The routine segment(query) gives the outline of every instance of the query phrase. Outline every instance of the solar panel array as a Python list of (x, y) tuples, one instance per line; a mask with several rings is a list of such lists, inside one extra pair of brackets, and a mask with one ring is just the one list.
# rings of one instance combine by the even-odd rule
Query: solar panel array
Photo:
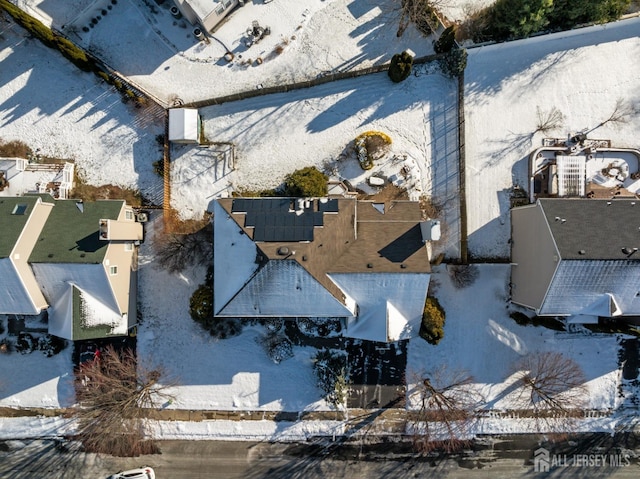
[(294, 211), (298, 206), (297, 200), (286, 198), (271, 198), (253, 199), (239, 198), (232, 201), (232, 213), (246, 213), (245, 226), (254, 228), (253, 240), (259, 242), (290, 242), (313, 241), (314, 237), (314, 228), (323, 226), (323, 211), (337, 211), (337, 202), (317, 203), (320, 211), (314, 211), (314, 201), (309, 199), (309, 207), (304, 206), (299, 212)]

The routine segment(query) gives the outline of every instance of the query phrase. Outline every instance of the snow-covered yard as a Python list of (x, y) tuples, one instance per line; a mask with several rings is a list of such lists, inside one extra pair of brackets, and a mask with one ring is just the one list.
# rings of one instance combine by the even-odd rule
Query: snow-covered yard
[(479, 265), (479, 275), (474, 284), (458, 290), (452, 283), (446, 266), (442, 265), (434, 272), (433, 279), (437, 285), (435, 293), (446, 313), (445, 336), (435, 348), (421, 340), (411, 341), (409, 347), (407, 373), (408, 381), (414, 383), (409, 389), (416, 388), (415, 382), (420, 378), (446, 368), (451, 371), (463, 371), (472, 376), (487, 408), (498, 410), (512, 409), (514, 396), (513, 379), (509, 377), (516, 371), (514, 367), (518, 359), (531, 352), (546, 351), (559, 352), (578, 363), (586, 375), (589, 401), (586, 408), (604, 410), (614, 409), (618, 405), (617, 386), (619, 382), (618, 357), (618, 337), (612, 335), (558, 332), (543, 327), (521, 326), (509, 317), (507, 284), (509, 280), (509, 265)]
[[(465, 72), (465, 112), (467, 223), (470, 255), (482, 258), (508, 258), (510, 253), (508, 242), (510, 235), (509, 200), (511, 188), (516, 184), (528, 190), (528, 154), (542, 145), (544, 137), (566, 137), (584, 129), (589, 130), (589, 138), (610, 139), (615, 147), (639, 147), (640, 116), (630, 116), (625, 124), (610, 124), (595, 128), (612, 113), (618, 97), (630, 103), (640, 101), (637, 91), (640, 86), (640, 39), (637, 34), (640, 27), (640, 17), (609, 24), (469, 50), (468, 66)], [(537, 107), (545, 113), (556, 107), (565, 117), (563, 127), (548, 133), (534, 133), (537, 127)]]

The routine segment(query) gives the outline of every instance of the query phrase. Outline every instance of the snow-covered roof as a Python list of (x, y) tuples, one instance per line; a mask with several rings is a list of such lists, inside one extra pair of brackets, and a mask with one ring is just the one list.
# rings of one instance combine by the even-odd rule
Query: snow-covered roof
[(254, 317), (275, 316), (290, 317), (299, 316), (348, 317), (354, 315), (296, 261), (291, 259), (271, 260), (257, 271), (251, 279), (225, 306), (217, 315), (237, 317), (248, 316)]
[(548, 292), (540, 309), (540, 314), (547, 315), (561, 315), (588, 314), (609, 317), (621, 315), (640, 315), (640, 261), (630, 260), (567, 260), (561, 262), (549, 287)]
[(354, 299), (358, 306), (358, 315), (355, 321), (349, 323), (345, 336), (367, 340), (385, 342), (406, 339), (417, 336), (419, 332), (423, 310), (426, 299), (430, 275), (425, 273), (333, 273), (328, 276), (344, 291), (346, 295)]
[(0, 258), (0, 314), (37, 314), (39, 311), (35, 306), (10, 258)]
[(214, 314), (218, 314), (231, 299), (250, 279), (258, 267), (256, 259), (257, 255), (257, 248), (253, 242), (221, 206), (217, 201), (213, 203), (214, 257)]
[(49, 333), (71, 340), (100, 338), (112, 335), (125, 335), (128, 328), (127, 317), (113, 310), (87, 292), (82, 290), (72, 283), (67, 283), (63, 292), (49, 309), (48, 320)]
[(179, 142), (198, 143), (199, 137), (199, 123), (198, 110), (190, 108), (178, 108), (169, 110), (169, 141)]
[(239, 317), (297, 316), (350, 318), (349, 335), (385, 342), (408, 338), (418, 332), (428, 284), (430, 267), (420, 230), (421, 211), (417, 202), (388, 202), (383, 209), (377, 208), (370, 202), (352, 199), (328, 200), (298, 200), (290, 198), (237, 198), (214, 201), (214, 314), (218, 316)]

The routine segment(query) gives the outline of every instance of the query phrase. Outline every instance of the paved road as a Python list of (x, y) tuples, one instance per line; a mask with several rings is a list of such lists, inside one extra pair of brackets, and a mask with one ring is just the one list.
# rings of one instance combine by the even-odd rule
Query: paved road
[[(67, 443), (50, 440), (0, 442), (0, 479), (43, 478), (105, 478), (112, 472), (145, 464), (153, 465), (159, 479), (168, 478), (190, 479), (195, 478), (255, 479), (272, 478), (302, 479), (327, 478), (453, 478), (525, 478), (603, 477), (619, 479), (636, 478), (640, 475), (640, 467), (637, 459), (640, 445), (637, 436), (618, 438), (615, 442), (605, 435), (585, 435), (571, 442), (564, 441), (551, 448), (550, 457), (562, 462), (549, 473), (535, 473), (532, 462), (534, 450), (538, 447), (537, 438), (524, 436), (481, 441), (474, 450), (457, 457), (441, 458), (416, 457), (408, 446), (390, 443), (366, 447), (359, 444), (339, 445), (324, 442), (301, 444), (283, 444), (199, 441), (166, 441), (161, 444), (163, 454), (138, 458), (122, 458), (100, 457), (79, 452)], [(609, 454), (621, 454), (628, 459), (622, 461), (622, 467), (611, 467)], [(595, 454), (605, 458), (606, 464), (595, 463)], [(571, 461), (576, 456), (581, 464), (572, 465)]]

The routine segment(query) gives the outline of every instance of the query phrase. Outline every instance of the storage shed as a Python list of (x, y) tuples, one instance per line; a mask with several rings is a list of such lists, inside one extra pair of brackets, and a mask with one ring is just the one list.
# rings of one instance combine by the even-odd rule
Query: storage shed
[(200, 121), (200, 117), (197, 109), (185, 108), (169, 109), (169, 141), (180, 143), (199, 143)]

